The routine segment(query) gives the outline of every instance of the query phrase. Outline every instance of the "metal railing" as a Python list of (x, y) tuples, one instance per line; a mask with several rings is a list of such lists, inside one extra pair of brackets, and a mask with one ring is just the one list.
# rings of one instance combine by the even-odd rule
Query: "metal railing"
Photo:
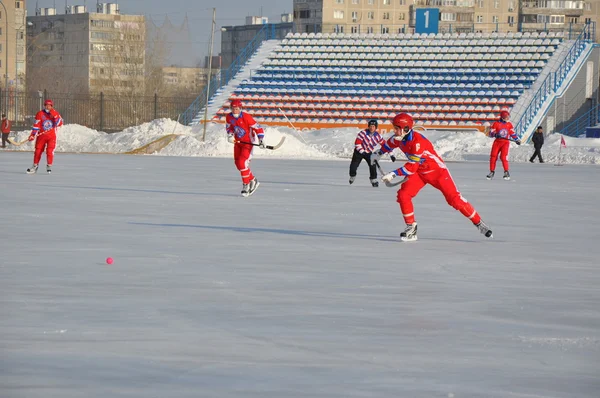
[(210, 91), (207, 96), (207, 85), (201, 93), (189, 106), (181, 116), (180, 122), (184, 125), (189, 125), (198, 114), (207, 105), (207, 97), (210, 98), (215, 94), (218, 89), (228, 84), (242, 68), (262, 43), (262, 42), (276, 37), (276, 32), (274, 24), (265, 24), (257, 33), (251, 42), (242, 50), (237, 58), (233, 62), (228, 69), (223, 70), (212, 78), (210, 82)]
[(586, 128), (595, 125), (600, 119), (600, 105), (598, 105), (593, 108), (573, 121), (562, 128), (561, 133), (564, 135), (576, 137), (586, 132)]
[[(134, 97), (98, 94), (94, 95), (67, 93), (48, 93), (47, 91), (31, 93), (21, 92), (17, 93), (0, 89), (0, 103), (8, 102), (9, 106), (7, 110), (1, 109), (13, 123), (13, 129), (31, 127), (36, 113), (42, 109), (43, 101), (49, 98), (53, 100), (55, 108), (61, 114), (66, 124), (77, 124), (101, 131), (109, 132), (120, 131), (126, 128), (161, 118), (177, 119), (178, 115), (184, 111), (189, 104), (190, 98), (180, 97), (170, 97), (148, 96)], [(18, 108), (18, 112), (14, 110), (16, 105)]]
[(543, 82), (541, 86), (533, 96), (525, 111), (518, 121), (515, 126), (515, 132), (522, 138), (524, 134), (531, 125), (538, 112), (548, 97), (559, 89), (574, 64), (585, 48), (585, 44), (592, 41), (595, 36), (595, 22), (584, 25), (583, 29), (576, 38), (567, 55), (555, 71), (550, 73)]

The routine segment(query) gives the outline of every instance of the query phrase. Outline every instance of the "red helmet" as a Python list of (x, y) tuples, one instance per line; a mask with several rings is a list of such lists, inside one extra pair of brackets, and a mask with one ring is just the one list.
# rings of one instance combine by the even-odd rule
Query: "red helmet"
[(510, 117), (510, 113), (507, 111), (505, 110), (500, 112), (500, 118), (506, 120)]
[(44, 106), (47, 105), (55, 106), (53, 104), (53, 101), (50, 99), (46, 99), (44, 102)]
[(239, 99), (235, 99), (231, 101), (230, 106), (231, 108), (236, 107), (242, 107), (242, 103)]
[(412, 117), (408, 114), (406, 113), (400, 113), (395, 116), (392, 122), (393, 125), (402, 129), (403, 129), (407, 126), (411, 130), (414, 125), (414, 121)]

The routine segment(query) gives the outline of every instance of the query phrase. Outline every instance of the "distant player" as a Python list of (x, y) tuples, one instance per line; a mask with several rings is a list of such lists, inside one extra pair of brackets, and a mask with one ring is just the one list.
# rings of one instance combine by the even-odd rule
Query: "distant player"
[(408, 160), (403, 166), (381, 177), (383, 181), (389, 183), (395, 178), (399, 176), (403, 177), (397, 198), (407, 228), (400, 235), (402, 241), (412, 241), (417, 240), (417, 227), (412, 200), (425, 185), (429, 184), (442, 192), (448, 204), (459, 211), (473, 223), (484, 236), (492, 238), (492, 231), (482, 220), (480, 216), (470, 203), (460, 194), (444, 162), (434, 149), (430, 141), (421, 134), (413, 130), (414, 122), (411, 116), (405, 113), (400, 113), (393, 118), (394, 135), (382, 146), (381, 150), (372, 154), (372, 161), (379, 160), (382, 154), (391, 152), (394, 148), (399, 148), (406, 156)]
[(63, 125), (63, 120), (59, 113), (54, 108), (52, 100), (48, 99), (44, 101), (44, 109), (40, 110), (36, 115), (32, 131), (28, 139), (31, 141), (36, 140), (33, 164), (27, 171), (29, 175), (37, 172), (39, 162), (44, 151), (46, 151), (47, 165), (47, 173), (51, 173), (54, 157), (54, 152), (56, 145), (56, 129)]
[(512, 124), (509, 120), (510, 115), (508, 111), (502, 111), (500, 114), (500, 120), (493, 123), (488, 134), (490, 137), (495, 138), (490, 155), (490, 172), (486, 177), (488, 180), (494, 178), (497, 160), (499, 155), (503, 166), (504, 172), (503, 178), (506, 180), (510, 179), (508, 156), (510, 145), (510, 141), (514, 141), (517, 145), (521, 145), (521, 141), (515, 131)]
[(375, 147), (382, 145), (385, 141), (377, 130), (378, 124), (377, 120), (372, 119), (368, 123), (368, 128), (359, 132), (356, 138), (353, 154), (349, 170), (349, 183), (352, 184), (356, 177), (358, 168), (362, 160), (365, 160), (369, 165), (370, 177), (370, 181), (373, 187), (378, 187), (377, 172), (376, 164), (370, 162), (370, 157)]
[(252, 156), (253, 145), (257, 140), (260, 148), (265, 148), (263, 142), (264, 134), (264, 130), (254, 119), (250, 114), (242, 111), (242, 104), (240, 100), (234, 99), (230, 105), (232, 110), (226, 117), (226, 128), (228, 141), (234, 144), (234, 161), (237, 168), (240, 172), (243, 184), (241, 194), (245, 197), (251, 196), (258, 187), (259, 183), (252, 173), (249, 166)]

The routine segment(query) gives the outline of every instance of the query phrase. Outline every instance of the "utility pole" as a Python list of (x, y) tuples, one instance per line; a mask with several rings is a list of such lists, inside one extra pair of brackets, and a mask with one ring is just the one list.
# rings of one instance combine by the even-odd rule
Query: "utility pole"
[(202, 141), (205, 141), (206, 132), (208, 120), (207, 121), (208, 113), (208, 109), (210, 94), (210, 84), (212, 76), (212, 56), (213, 48), (214, 34), (216, 23), (216, 8), (213, 8), (213, 15), (211, 33), (210, 46), (208, 68), (206, 96), (205, 108), (204, 117), (204, 123), (203, 136)]

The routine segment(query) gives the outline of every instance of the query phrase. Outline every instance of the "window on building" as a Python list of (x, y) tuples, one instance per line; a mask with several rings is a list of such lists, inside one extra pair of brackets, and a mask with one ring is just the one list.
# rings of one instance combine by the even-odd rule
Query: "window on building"
[(335, 0), (335, 3), (338, 4), (344, 4), (344, 0)]
[(476, 18), (476, 22), (479, 23), (483, 23), (483, 17), (482, 15), (478, 15)]
[(484, 8), (484, 0), (477, 0), (477, 4), (479, 8)]
[(16, 1), (15, 3), (15, 7), (16, 9), (20, 9), (21, 7), (21, 1)]
[[(359, 0), (352, 0), (352, 4), (359, 4)], [(358, 32), (354, 32), (352, 33), (356, 33)]]
[(390, 18), (390, 13), (388, 12), (384, 12), (382, 16), (382, 19), (385, 20), (389, 20)]
[(384, 34), (389, 34), (389, 27), (382, 26), (381, 29), (381, 33)]
[(498, 23), (499, 21), (499, 17), (497, 16), (492, 16), (492, 22), (494, 23)]
[(334, 33), (344, 33), (344, 26), (338, 25), (336, 25), (334, 31)]
[(399, 13), (399, 20), (402, 21), (406, 20), (406, 14), (404, 13)]
[[(367, 29), (367, 33), (371, 33), (372, 35), (373, 31), (373, 27), (372, 26), (368, 26)], [(0, 65), (1, 67), (1, 63)]]
[(399, 5), (403, 6), (401, 5), (406, 5), (406, 0), (399, 0)]
[(444, 12), (445, 13), (441, 13), (441, 21), (456, 21), (456, 14), (452, 13), (448, 13)]
[(356, 11), (352, 11), (351, 15), (352, 19), (353, 22), (357, 22), (358, 18), (358, 12)]
[(333, 18), (336, 19), (344, 19), (344, 11), (342, 10), (334, 10)]
[(367, 18), (371, 20), (375, 19), (374, 18), (374, 13), (373, 11), (369, 11), (367, 14)]
[(371, 5), (375, 4), (374, 3), (374, 0), (368, 0), (368, 4)]
[(306, 19), (310, 18), (310, 10), (300, 10), (299, 13), (299, 18), (302, 19)]
[(358, 26), (352, 26), (351, 29), (351, 33), (359, 33), (359, 29)]
[(578, 24), (579, 18), (577, 17), (570, 17), (569, 19), (569, 23)]
[(590, 11), (592, 10), (592, 6), (590, 2), (585, 2), (584, 5), (584, 10), (586, 11)]
[(499, 8), (499, 5), (500, 1), (498, 0), (494, 0), (494, 8), (497, 9)]
[(514, 25), (514, 16), (508, 16), (507, 20), (508, 24), (512, 26), (513, 23)]
[(383, 0), (383, 5), (389, 5), (391, 4), (391, 0)]

